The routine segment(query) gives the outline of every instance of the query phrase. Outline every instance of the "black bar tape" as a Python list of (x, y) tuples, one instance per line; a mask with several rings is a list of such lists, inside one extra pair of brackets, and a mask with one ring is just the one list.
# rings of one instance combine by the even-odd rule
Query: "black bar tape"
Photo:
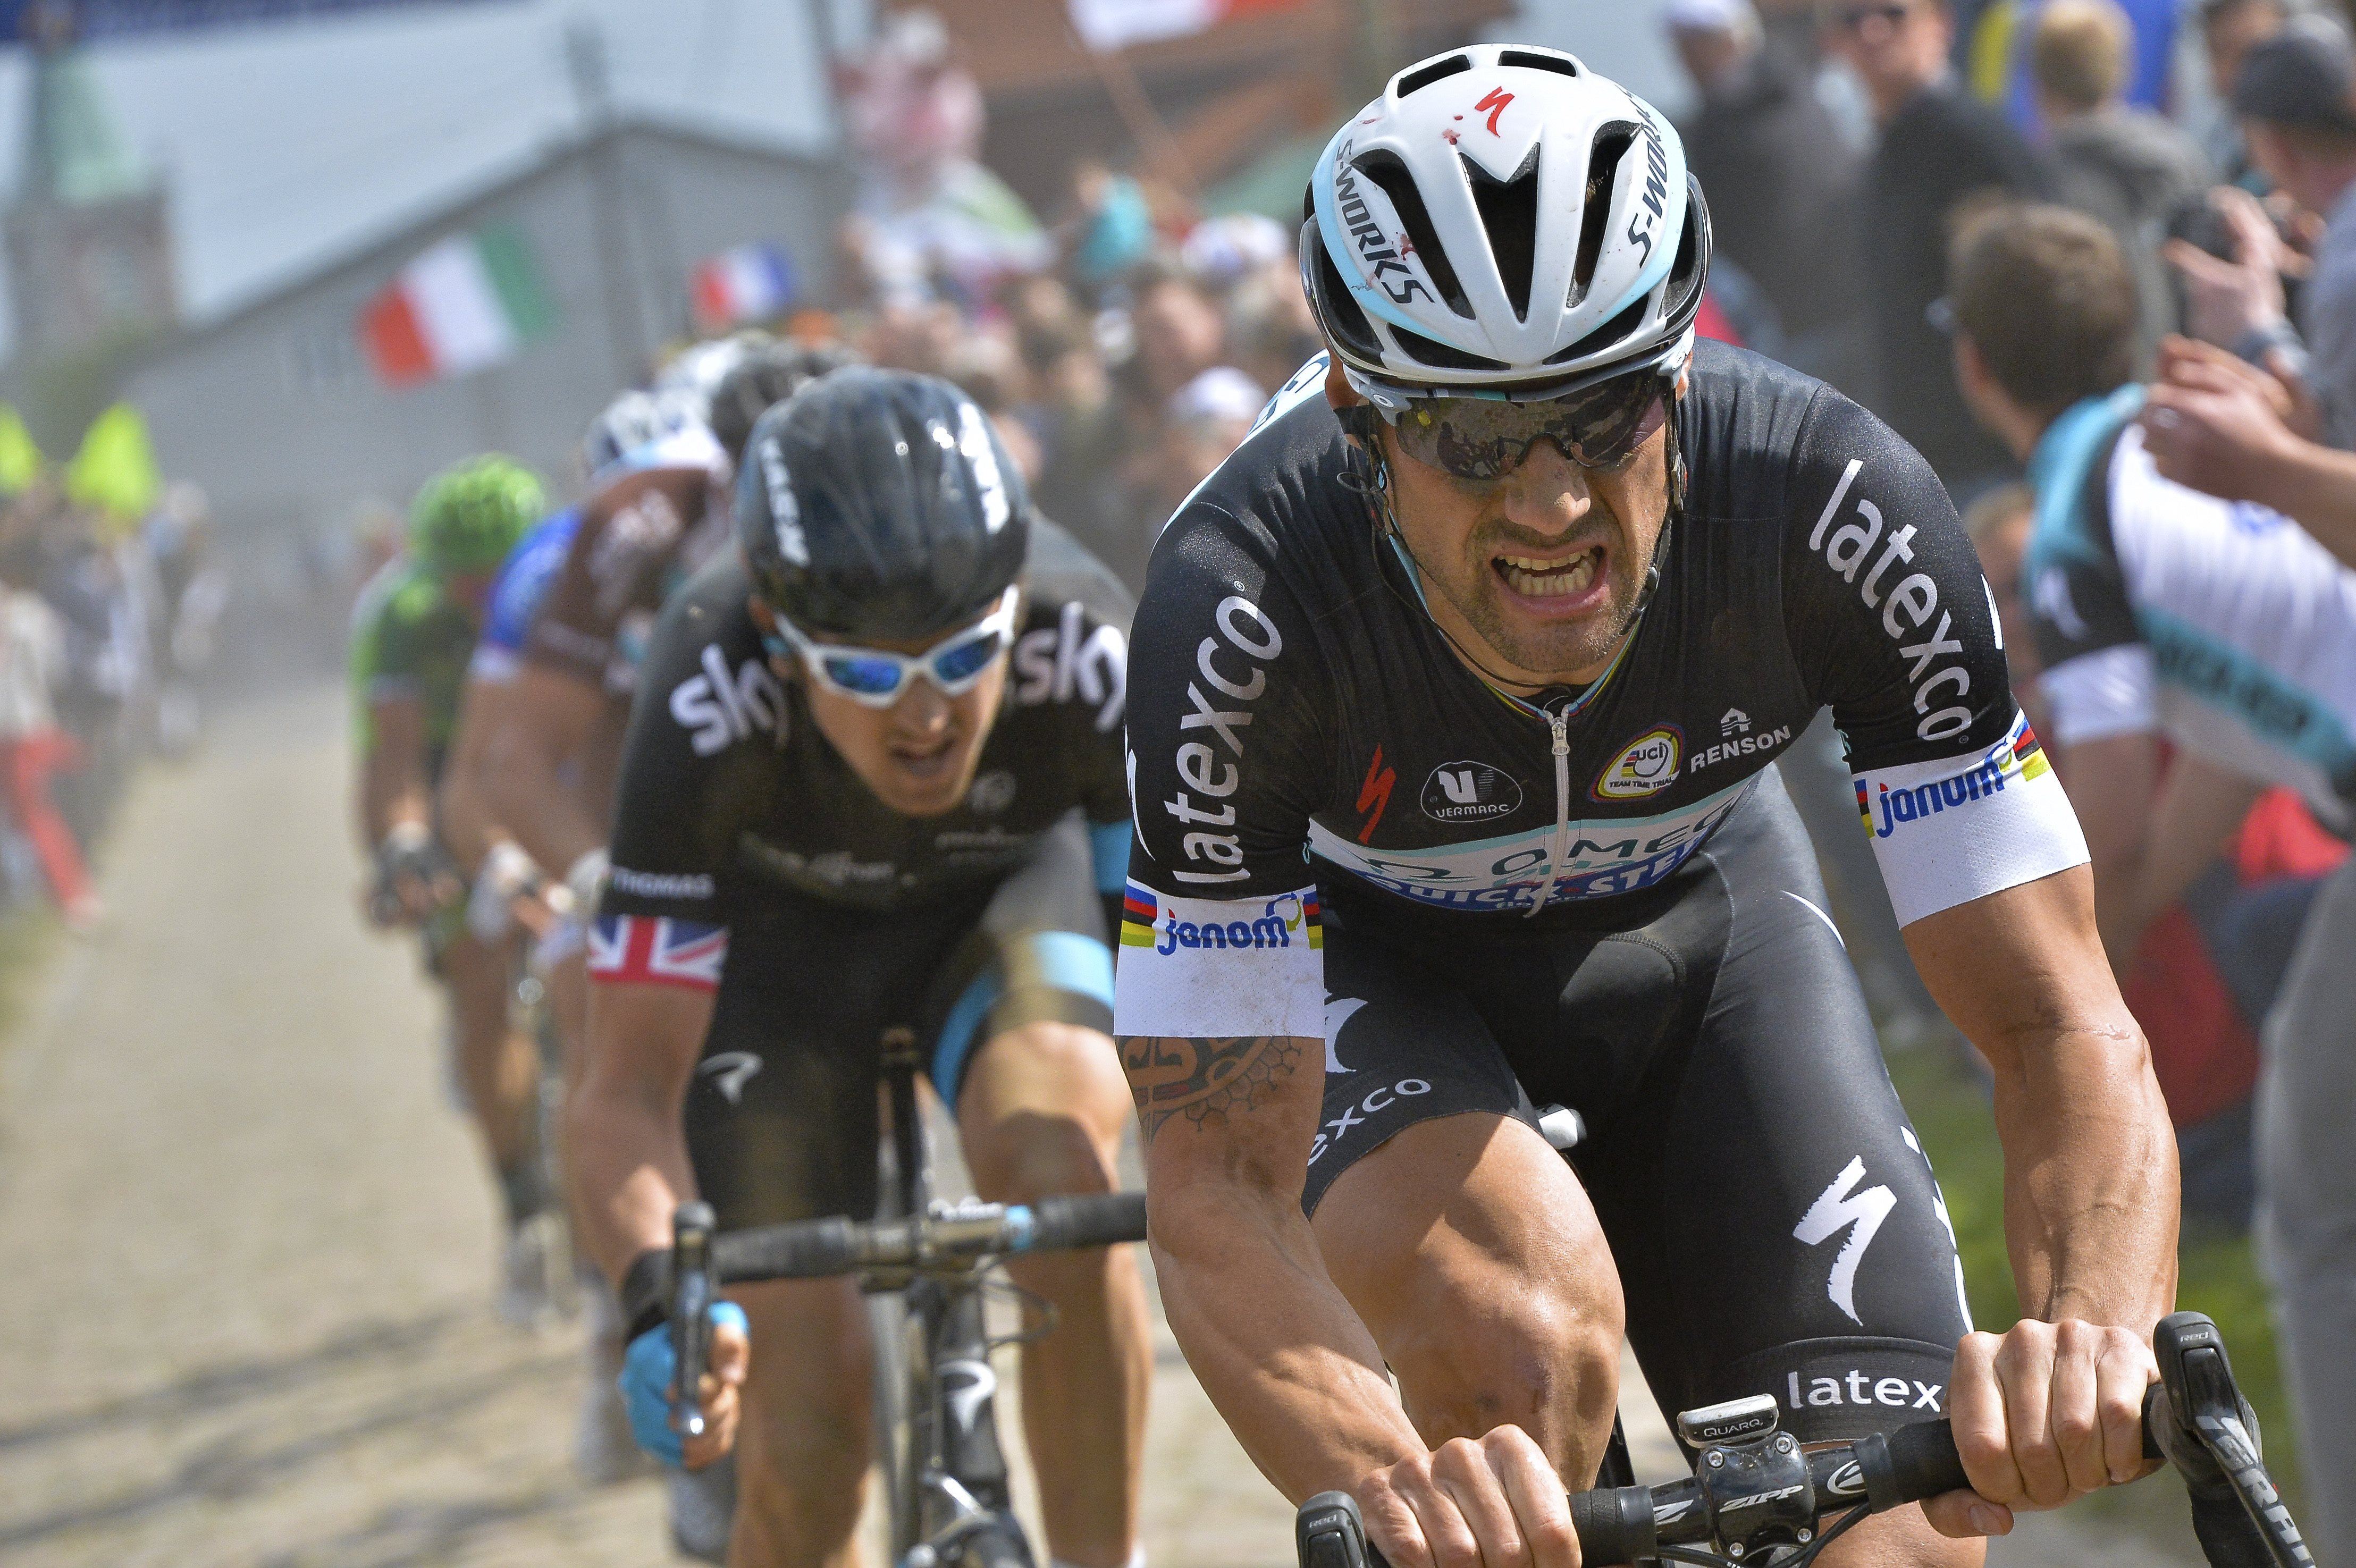
[(1090, 1248), (1146, 1240), (1148, 1209), (1143, 1192), (1119, 1193), (1044, 1198), (1030, 1205), (1036, 1223), (1035, 1238), (1028, 1250), (1064, 1250)]
[(668, 1321), (671, 1284), (669, 1249), (649, 1248), (637, 1254), (628, 1266), (616, 1293), (620, 1310), (625, 1325), (625, 1343), (632, 1342), (650, 1329), (661, 1327)]
[(859, 1264), (854, 1222), (845, 1216), (835, 1217), (761, 1228), (715, 1237), (712, 1253), (713, 1272), (720, 1284), (754, 1283), (780, 1279), (837, 1276), (854, 1272)]
[(1590, 1489), (1569, 1497), (1569, 1512), (1584, 1562), (1597, 1568), (1627, 1563), (1653, 1555), (1655, 1541), (1651, 1488), (1643, 1487)]

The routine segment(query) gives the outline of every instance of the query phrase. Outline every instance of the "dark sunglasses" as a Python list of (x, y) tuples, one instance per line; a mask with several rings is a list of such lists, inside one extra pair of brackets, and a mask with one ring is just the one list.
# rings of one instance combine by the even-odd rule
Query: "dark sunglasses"
[(1650, 368), (1548, 400), (1521, 402), (1478, 397), (1415, 398), (1376, 407), (1406, 455), (1463, 480), (1484, 481), (1501, 478), (1523, 464), (1539, 441), (1551, 442), (1567, 459), (1586, 468), (1609, 471), (1622, 468), (1665, 420), (1667, 383)]

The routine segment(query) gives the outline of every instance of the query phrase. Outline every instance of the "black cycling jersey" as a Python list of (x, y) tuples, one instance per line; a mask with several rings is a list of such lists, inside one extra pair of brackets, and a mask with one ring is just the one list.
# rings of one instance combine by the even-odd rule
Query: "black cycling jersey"
[(905, 817), (877, 799), (812, 723), (800, 684), (777, 680), (748, 610), (749, 579), (734, 549), (706, 566), (667, 607), (650, 645), (625, 743), (608, 887), (590, 941), (589, 971), (598, 982), (671, 985), (716, 993), (712, 1017), (684, 1112), (698, 1186), (728, 1228), (833, 1213), (867, 1214), (874, 1205), (875, 1075), (883, 1032), (905, 1028), (919, 1046), (943, 1102), (953, 1106), (972, 1054), (1004, 1031), (1041, 1019), (1108, 1028), (1112, 977), (1101, 895), (1117, 894), (1129, 831), (1120, 743), (1129, 597), (1108, 572), (1052, 524), (1033, 519), (1024, 624), (1013, 648), (1007, 694), (964, 805), (941, 817)]
[(1024, 626), (1014, 645), (1008, 693), (965, 803), (945, 816), (906, 817), (879, 801), (811, 722), (799, 683), (782, 683), (772, 671), (747, 605), (749, 581), (734, 550), (708, 564), (668, 606), (655, 632), (625, 741), (605, 913), (725, 926), (734, 907), (783, 890), (840, 904), (887, 910), (996, 882), (1027, 863), (1041, 835), (1076, 806), (1095, 824), (1122, 824), (1127, 812), (1120, 746), (1128, 596), (1108, 572), (1054, 526), (1034, 521)]
[(1488, 912), (1622, 895), (1668, 878), (1739, 805), (1761, 771), (1828, 704), (1845, 737), (1863, 816), (1902, 923), (2084, 860), (2083, 837), (2010, 696), (1992, 602), (1946, 494), (1921, 458), (1865, 411), (1826, 386), (1748, 353), (1703, 342), (1676, 413), (1690, 494), (1670, 536), (1658, 590), (1612, 671), (1586, 690), (1547, 695), (1543, 718), (1492, 689), (1461, 663), (1420, 605), (1412, 571), (1376, 531), (1362, 474), (1322, 395), (1323, 359), (1296, 375), (1239, 450), (1181, 508), (1157, 546), (1132, 643), (1130, 726), (1136, 834), (1122, 944), (1120, 1032), (1189, 1037), (1321, 1033), (1314, 877), (1341, 873), (1440, 912)]

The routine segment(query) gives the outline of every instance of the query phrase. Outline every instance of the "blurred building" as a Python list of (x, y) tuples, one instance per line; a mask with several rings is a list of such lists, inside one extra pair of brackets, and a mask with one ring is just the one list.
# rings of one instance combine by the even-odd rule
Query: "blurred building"
[(573, 453), (588, 419), (623, 386), (644, 380), (656, 356), (688, 335), (694, 273), (703, 261), (748, 241), (777, 247), (809, 290), (822, 293), (831, 268), (831, 240), (851, 192), (838, 165), (753, 139), (630, 118), (557, 144), (527, 167), (282, 286), (224, 318), (164, 339), (132, 372), (125, 391), (146, 413), (165, 471), (203, 485), (226, 526), (265, 532), (341, 523), (367, 497), (402, 502), (423, 478), (462, 453), (510, 450), (566, 483), (576, 477)]
[(5, 213), (5, 230), (17, 356), (33, 363), (51, 362), (113, 347), (172, 326), (176, 319), (176, 293), (166, 190), (162, 179), (134, 154), (106, 104), (84, 55), (57, 34), (36, 47), (21, 179)]

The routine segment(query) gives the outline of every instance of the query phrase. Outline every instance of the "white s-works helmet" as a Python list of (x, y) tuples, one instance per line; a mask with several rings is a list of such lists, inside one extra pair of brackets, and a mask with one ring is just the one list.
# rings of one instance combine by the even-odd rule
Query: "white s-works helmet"
[(1674, 128), (1651, 106), (1567, 54), (1528, 46), (1479, 45), (1440, 55), (1403, 70), (1330, 142), (1311, 179), (1300, 243), (1304, 289), (1355, 389), (1380, 404), (1431, 395), (1547, 399), (1647, 364), (1674, 378), (1688, 359), (1711, 245), (1707, 210)]

